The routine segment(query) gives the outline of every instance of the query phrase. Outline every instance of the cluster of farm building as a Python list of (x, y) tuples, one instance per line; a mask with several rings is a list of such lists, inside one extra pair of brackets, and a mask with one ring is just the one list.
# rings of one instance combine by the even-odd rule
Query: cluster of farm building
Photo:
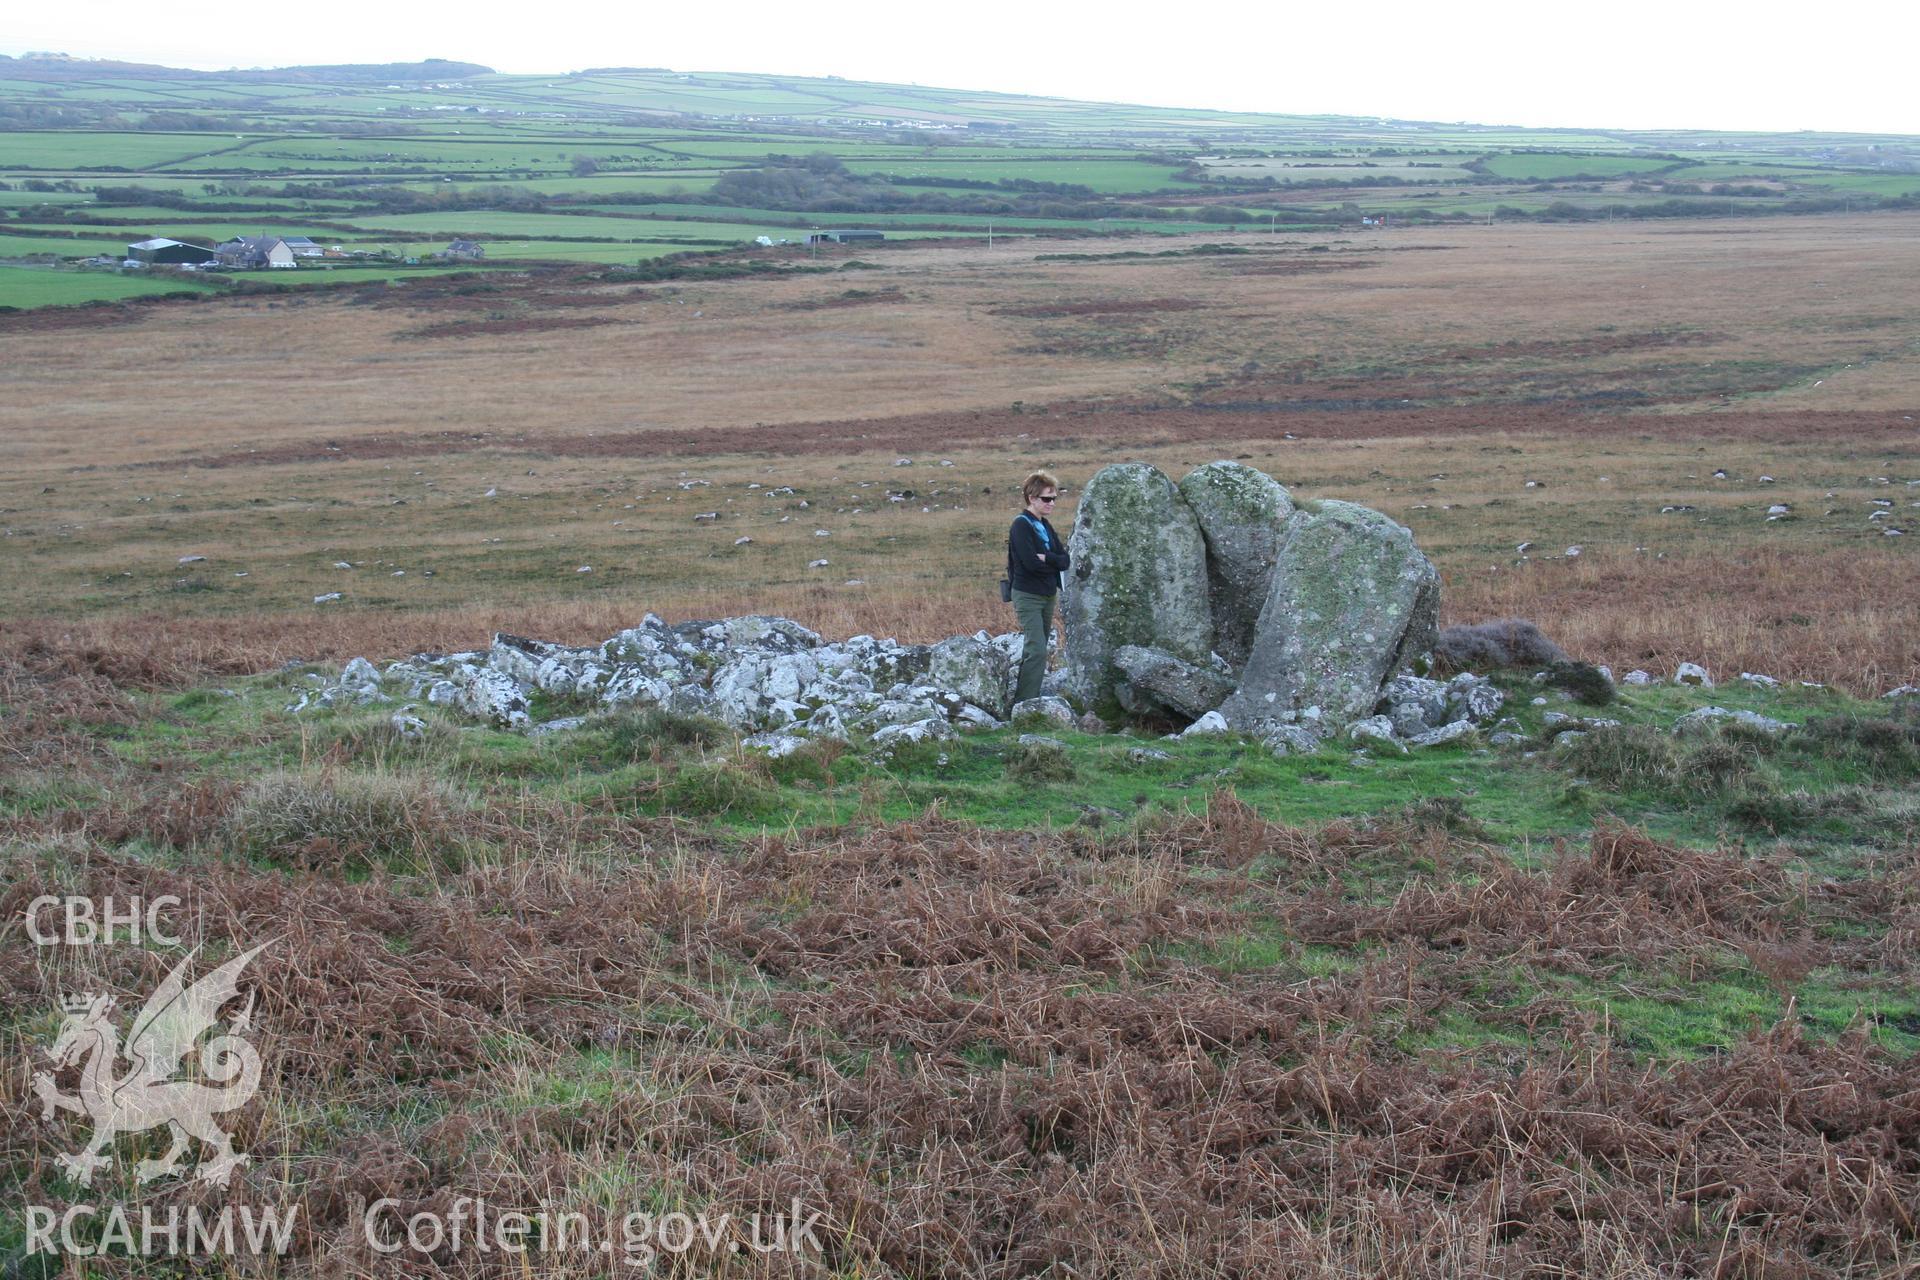
[[(239, 236), (211, 247), (164, 238), (155, 238), (129, 244), (122, 266), (132, 268), (163, 266), (186, 270), (245, 270), (297, 268), (301, 259), (326, 258), (363, 258), (384, 256), (377, 251), (345, 249), (341, 246), (322, 246), (306, 236), (262, 234), (257, 236)], [(445, 261), (481, 261), (486, 252), (480, 243), (458, 238), (432, 256)]]

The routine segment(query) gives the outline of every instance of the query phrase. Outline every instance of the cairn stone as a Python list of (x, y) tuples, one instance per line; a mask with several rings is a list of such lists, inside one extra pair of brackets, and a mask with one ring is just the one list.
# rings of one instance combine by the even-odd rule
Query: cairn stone
[(1215, 648), (1234, 672), (1243, 668), (1251, 651), (1259, 615), (1270, 588), (1275, 560), (1285, 522), (1296, 508), (1287, 490), (1266, 474), (1234, 461), (1215, 461), (1190, 472), (1178, 485), (1179, 493), (1197, 519), (1205, 544), (1209, 607), (1216, 633)]
[(1731, 710), (1715, 705), (1710, 705), (1693, 710), (1680, 717), (1673, 726), (1672, 732), (1677, 736), (1698, 736), (1709, 732), (1723, 725), (1738, 725), (1770, 735), (1782, 734), (1798, 726), (1791, 722), (1786, 722), (1743, 709)]
[(1326, 501), (1296, 512), (1288, 521), (1254, 643), (1238, 689), (1222, 708), (1230, 723), (1246, 729), (1314, 704), (1340, 723), (1368, 715), (1378, 701), (1382, 684), (1434, 644), (1439, 594), (1438, 571), (1413, 543), (1411, 532), (1378, 512), (1346, 502)]
[(1311, 755), (1319, 749), (1322, 739), (1310, 728), (1300, 724), (1278, 724), (1271, 727), (1262, 737), (1262, 742), (1275, 756), (1282, 757), (1290, 755)]
[(1350, 741), (1370, 749), (1377, 747), (1390, 748), (1404, 754), (1407, 747), (1394, 735), (1392, 723), (1384, 716), (1372, 716), (1355, 721), (1347, 727), (1347, 736)]
[(1043, 717), (1066, 727), (1074, 727), (1075, 718), (1072, 708), (1065, 700), (1057, 697), (1043, 695), (1017, 702), (1012, 706), (1009, 718), (1016, 721), (1028, 716)]
[(1070, 696), (1108, 719), (1120, 710), (1116, 692), (1125, 675), (1113, 663), (1114, 652), (1125, 644), (1157, 649), (1194, 664), (1205, 663), (1213, 649), (1214, 627), (1208, 606), (1206, 549), (1197, 519), (1167, 476), (1147, 463), (1121, 463), (1103, 468), (1085, 485), (1069, 543), (1073, 561), (1063, 593), (1063, 615), (1068, 638), (1065, 685)]
[(1007, 718), (1011, 705), (1009, 683), (1010, 665), (1006, 651), (991, 641), (970, 635), (954, 636), (933, 646), (930, 655), (928, 678), (932, 685), (959, 693), (966, 701), (1000, 719)]
[(1134, 715), (1164, 715), (1191, 722), (1218, 708), (1235, 689), (1233, 679), (1212, 669), (1188, 662), (1161, 650), (1125, 644), (1114, 651), (1113, 663), (1126, 678), (1116, 689), (1117, 698), (1125, 709)]

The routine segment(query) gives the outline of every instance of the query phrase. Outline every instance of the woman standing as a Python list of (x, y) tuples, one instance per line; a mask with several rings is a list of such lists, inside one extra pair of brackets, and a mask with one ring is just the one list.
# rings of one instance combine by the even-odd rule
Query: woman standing
[(1013, 520), (1008, 541), (1008, 568), (1012, 601), (1024, 638), (1015, 696), (1016, 702), (1039, 696), (1047, 660), (1049, 635), (1053, 625), (1055, 600), (1060, 586), (1062, 572), (1070, 566), (1070, 551), (1048, 521), (1060, 492), (1056, 478), (1048, 472), (1036, 470), (1023, 483), (1024, 510)]

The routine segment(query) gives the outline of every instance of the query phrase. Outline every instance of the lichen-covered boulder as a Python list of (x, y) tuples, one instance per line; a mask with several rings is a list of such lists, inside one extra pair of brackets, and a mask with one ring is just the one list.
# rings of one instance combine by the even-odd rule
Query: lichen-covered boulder
[(1408, 736), (1407, 741), (1410, 746), (1418, 748), (1430, 747), (1459, 740), (1477, 731), (1477, 726), (1468, 720), (1463, 719), (1414, 735)]
[(1223, 735), (1231, 731), (1228, 724), (1218, 711), (1210, 711), (1182, 730), (1178, 737), (1184, 738)]
[(1119, 712), (1115, 689), (1124, 676), (1112, 663), (1113, 651), (1128, 644), (1161, 650), (1195, 664), (1206, 663), (1213, 646), (1213, 624), (1208, 606), (1205, 545), (1197, 521), (1169, 478), (1156, 468), (1139, 462), (1106, 466), (1092, 477), (1082, 494), (1069, 543), (1072, 561), (1064, 582), (1062, 610), (1067, 636), (1065, 689), (1070, 697), (1111, 719)]
[(1254, 644), (1235, 694), (1221, 708), (1232, 725), (1252, 729), (1315, 704), (1333, 721), (1344, 723), (1369, 714), (1378, 701), (1384, 682), (1433, 645), (1440, 595), (1437, 569), (1415, 546), (1410, 531), (1378, 512), (1346, 502), (1324, 501), (1289, 518), (1277, 555), (1270, 590), (1258, 621)]
[(1113, 662), (1126, 678), (1116, 689), (1116, 697), (1125, 709), (1134, 715), (1163, 715), (1190, 722), (1219, 707), (1236, 688), (1231, 677), (1206, 666), (1188, 662), (1160, 650), (1125, 644), (1114, 651)]
[(1038, 697), (1016, 702), (1011, 709), (1010, 719), (1017, 721), (1025, 717), (1041, 717), (1068, 727), (1074, 726), (1075, 717), (1071, 707), (1064, 699), (1043, 695)]
[(707, 690), (697, 685), (673, 685), (659, 702), (660, 707), (671, 714), (690, 717), (701, 716), (718, 718), (714, 699)]
[(608, 707), (640, 707), (663, 705), (675, 689), (682, 687), (648, 674), (645, 669), (637, 667), (617, 668), (600, 693), (600, 701)]
[(969, 635), (952, 637), (933, 646), (930, 655), (928, 680), (933, 686), (958, 693), (965, 701), (988, 712), (998, 719), (1005, 719), (1010, 711), (1009, 662), (1005, 650), (988, 640)]
[(878, 754), (887, 755), (899, 747), (926, 742), (952, 740), (957, 733), (945, 718), (936, 716), (905, 724), (890, 724), (876, 731), (871, 738), (871, 746)]
[(1464, 672), (1454, 675), (1445, 686), (1449, 721), (1466, 719), (1477, 725), (1489, 722), (1498, 714), (1505, 701), (1504, 693), (1484, 677)]
[(355, 657), (344, 665), (339, 684), (358, 688), (368, 685), (378, 685), (381, 681), (381, 674), (373, 664), (363, 657)]
[(1281, 757), (1292, 755), (1312, 755), (1320, 748), (1321, 738), (1311, 727), (1299, 724), (1277, 724), (1268, 730), (1262, 739), (1263, 744), (1275, 755)]
[(1216, 634), (1215, 648), (1235, 672), (1243, 667), (1250, 652), (1259, 615), (1269, 591), (1276, 554), (1285, 522), (1296, 508), (1286, 488), (1262, 472), (1234, 461), (1215, 461), (1190, 472), (1178, 485), (1179, 492), (1197, 520), (1205, 543), (1209, 606)]
[(811, 707), (801, 711), (803, 699), (819, 676), (818, 669), (811, 656), (805, 652), (769, 653), (750, 651), (724, 664), (714, 673), (709, 688), (721, 719), (732, 727), (751, 730), (778, 727), (811, 714)]
[(802, 625), (782, 617), (765, 615), (748, 615), (713, 621), (691, 621), (675, 625), (670, 630), (683, 647), (714, 655), (738, 653), (744, 651), (780, 654), (816, 649), (822, 645), (821, 636)]
[(1704, 734), (1726, 724), (1737, 725), (1771, 735), (1783, 734), (1799, 726), (1743, 709), (1733, 710), (1711, 705), (1698, 708), (1680, 717), (1673, 726), (1673, 734), (1680, 736), (1694, 736)]
[(1384, 716), (1372, 716), (1352, 722), (1347, 729), (1347, 737), (1353, 742), (1367, 748), (1391, 748), (1405, 755), (1407, 747), (1394, 736), (1391, 722)]
[(761, 753), (772, 759), (782, 759), (809, 746), (809, 739), (790, 729), (775, 729), (745, 737), (740, 741), (743, 748)]
[(1374, 709), (1377, 714), (1384, 714), (1393, 722), (1396, 733), (1403, 737), (1410, 737), (1448, 722), (1455, 717), (1449, 715), (1448, 685), (1442, 682), (1411, 675), (1398, 675), (1388, 680), (1382, 688), (1379, 700)]
[(902, 698), (887, 698), (853, 718), (863, 728), (874, 729), (890, 725), (912, 723), (932, 717), (945, 717), (945, 708), (927, 700)]
[(476, 668), (460, 694), (456, 705), (473, 717), (506, 729), (523, 730), (531, 723), (527, 699), (521, 687), (509, 675), (491, 668)]

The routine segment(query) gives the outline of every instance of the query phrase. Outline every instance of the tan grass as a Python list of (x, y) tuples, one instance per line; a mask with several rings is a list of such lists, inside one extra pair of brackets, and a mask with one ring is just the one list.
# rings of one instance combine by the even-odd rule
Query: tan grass
[[(1606, 358), (1613, 368), (1735, 361), (1830, 370), (1795, 382), (1785, 407), (1911, 410), (1920, 400), (1911, 279), (1920, 263), (1920, 215), (1885, 215), (1648, 227), (1466, 227), (1326, 240), (1379, 264), (1369, 271), (1270, 276), (1235, 273), (1232, 260), (1038, 262), (1047, 251), (1165, 250), (1210, 239), (1303, 253), (1307, 246), (1244, 233), (1170, 239), (934, 248), (885, 254), (879, 271), (786, 280), (700, 283), (658, 290), (609, 312), (622, 322), (597, 329), (420, 341), (399, 336), (435, 313), (347, 306), (340, 298), (256, 299), (157, 309), (137, 322), (96, 330), (0, 334), (0, 462), (94, 465), (397, 431), (623, 432), (865, 417), (1145, 392), (1258, 362), (1269, 369), (1397, 369), (1408, 359), (1520, 342), (1685, 328), (1716, 339), (1679, 355), (1661, 350)], [(1084, 322), (1009, 316), (1006, 307), (1062, 299), (1200, 297), (1205, 310)], [(908, 300), (884, 307), (795, 311), (788, 303), (833, 296), (848, 287), (901, 289)], [(1088, 354), (1088, 337), (1136, 335), (1143, 327), (1166, 338), (1149, 357)], [(269, 326), (278, 358), (261, 358), (260, 332)]]
[(1840, 683), (1858, 693), (1877, 693), (1920, 676), (1920, 590), (1915, 587), (1910, 554), (1877, 548), (1826, 551), (1750, 548), (1659, 559), (1627, 550), (1605, 550), (1571, 560), (1537, 561), (1496, 574), (1460, 575), (1449, 582), (1445, 608), (1452, 621), (1523, 615), (1541, 621), (1556, 641), (1578, 657), (1613, 665), (1617, 675), (1636, 667), (1669, 676), (1680, 661), (1707, 662), (1721, 679), (1749, 671), (1790, 679)]
[[(1899, 284), (1920, 254), (1920, 216), (1882, 215), (1659, 227), (1450, 229), (1331, 243), (1369, 270), (1251, 276), (1237, 257), (1042, 263), (1042, 250), (1172, 249), (1193, 240), (931, 248), (885, 254), (878, 272), (653, 289), (594, 310), (622, 323), (589, 330), (420, 341), (396, 336), (452, 312), (318, 299), (161, 308), (131, 326), (0, 333), (1, 651), (62, 669), (149, 684), (315, 659), (480, 647), (496, 629), (591, 643), (651, 611), (669, 619), (783, 612), (831, 636), (866, 632), (916, 640), (1013, 625), (993, 596), (1013, 486), (1032, 464), (1049, 464), (1074, 492), (1101, 464), (1136, 457), (1178, 474), (1217, 457), (1244, 457), (1304, 495), (1362, 501), (1408, 524), (1447, 577), (1449, 619), (1531, 616), (1570, 649), (1620, 668), (1688, 659), (1842, 683), (1866, 693), (1916, 678), (1912, 539), (1881, 538), (1870, 503), (1892, 501), (1884, 523), (1915, 523), (1920, 441), (1896, 413), (1812, 417), (1781, 406), (1920, 408), (1919, 305)], [(1404, 392), (1461, 399), (1467, 407), (1377, 413), (1035, 412), (1068, 401), (1377, 396)], [(1512, 400), (1600, 387), (1666, 395), (1661, 412), (1578, 418)], [(826, 446), (769, 434), (778, 451), (754, 457), (755, 423), (774, 433), (812, 419), (838, 420)], [(1798, 369), (1784, 388), (1732, 397), (1701, 391), (1727, 367), (1758, 385)], [(900, 290), (888, 306), (794, 310), (851, 288)], [(206, 469), (178, 460), (245, 454), (280, 449), (287, 462)], [(1282, 262), (1322, 260), (1304, 243), (1241, 235)], [(642, 432), (671, 428), (680, 455), (654, 453)], [(268, 324), (288, 360), (251, 358)], [(685, 456), (716, 428), (733, 454)], [(1020, 316), (1066, 300), (1101, 314)], [(1201, 304), (1171, 312), (1138, 308), (1171, 297)], [(1792, 521), (1765, 522), (1772, 502), (1792, 504)], [(1578, 544), (1578, 563), (1541, 563)]]

